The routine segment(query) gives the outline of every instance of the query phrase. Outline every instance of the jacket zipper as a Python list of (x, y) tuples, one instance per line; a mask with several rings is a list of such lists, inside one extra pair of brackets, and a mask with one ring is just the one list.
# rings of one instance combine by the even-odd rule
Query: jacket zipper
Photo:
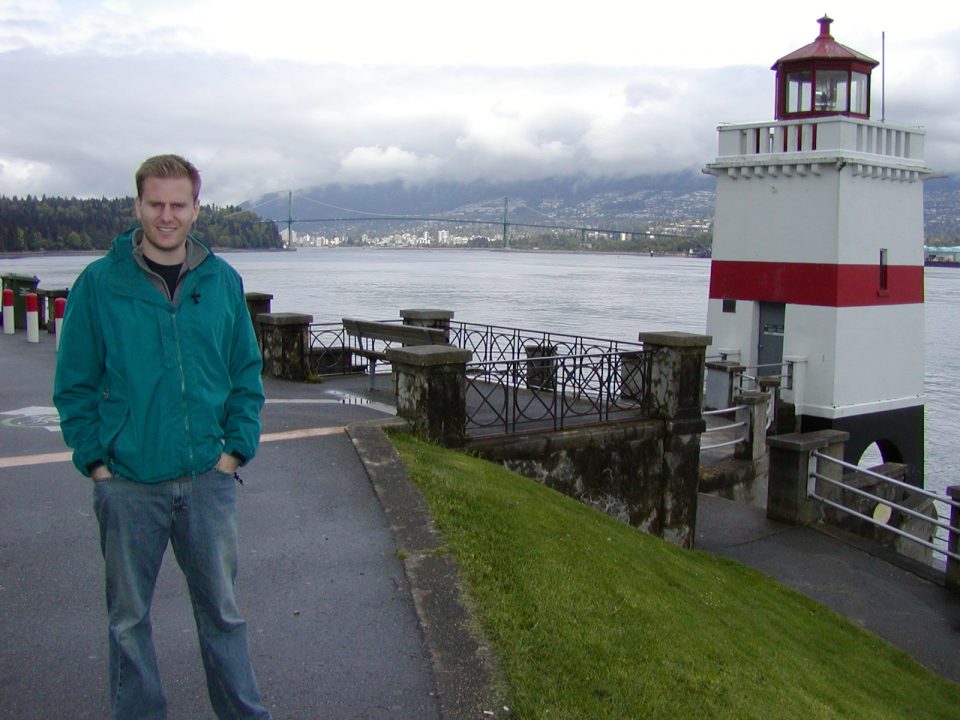
[(188, 404), (186, 394), (185, 374), (183, 365), (176, 311), (174, 310), (171, 315), (173, 326), (176, 351), (177, 366), (179, 374), (181, 403), (183, 411), (184, 425), (191, 477), (196, 480), (196, 473), (190, 428), (190, 423), (188, 411)]

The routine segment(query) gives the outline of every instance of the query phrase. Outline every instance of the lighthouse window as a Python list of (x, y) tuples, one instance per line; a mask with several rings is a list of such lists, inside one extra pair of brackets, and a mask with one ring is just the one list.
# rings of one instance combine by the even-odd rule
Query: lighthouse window
[(879, 270), (879, 291), (884, 292), (888, 290), (888, 252), (886, 248), (880, 249)]
[(816, 75), (815, 106), (816, 111), (837, 112), (847, 111), (848, 91), (848, 71), (841, 71), (819, 70)]
[(868, 111), (868, 77), (865, 73), (853, 72), (851, 76), (850, 111), (857, 114), (867, 115)]
[(808, 71), (802, 72), (789, 73), (787, 77), (787, 112), (793, 113), (810, 111), (812, 108), (812, 73)]

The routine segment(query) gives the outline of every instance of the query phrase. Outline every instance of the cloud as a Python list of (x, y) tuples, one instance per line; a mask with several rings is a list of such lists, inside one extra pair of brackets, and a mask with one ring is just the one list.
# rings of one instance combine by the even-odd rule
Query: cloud
[[(696, 169), (714, 160), (718, 123), (766, 120), (773, 117), (774, 76), (767, 63), (696, 68), (663, 65), (535, 64), (513, 66), (460, 64), (391, 66), (265, 59), (245, 54), (192, 49), (199, 16), (219, 6), (200, 3), (195, 11), (177, 3), (149, 17), (117, 0), (88, 14), (69, 37), (59, 28), (66, 10), (53, 3), (23, 4), (16, 13), (17, 31), (0, 33), (0, 48), (15, 36), (30, 36), (29, 46), (0, 53), (0, 194), (130, 195), (133, 171), (147, 155), (178, 151), (195, 160), (203, 173), (205, 199), (220, 203), (237, 202), (265, 193), (333, 182), (530, 179), (558, 174), (625, 175)], [(953, 29), (920, 43), (888, 43), (887, 110), (888, 121), (927, 126), (926, 156), (937, 170), (960, 172), (960, 32)], [(172, 20), (177, 10), (195, 14), (177, 29)], [(129, 27), (110, 36), (118, 17), (130, 20)], [(874, 115), (879, 116), (879, 91), (874, 89)]]
[(365, 146), (354, 148), (347, 153), (340, 163), (340, 179), (347, 184), (356, 184), (371, 183), (399, 179), (410, 181), (426, 181), (434, 174), (439, 161), (435, 156), (420, 157), (415, 153), (393, 146), (385, 148)]

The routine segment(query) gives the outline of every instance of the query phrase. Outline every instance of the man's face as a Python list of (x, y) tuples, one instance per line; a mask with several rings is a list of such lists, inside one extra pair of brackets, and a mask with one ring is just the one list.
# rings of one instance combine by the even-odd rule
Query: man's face
[(167, 178), (147, 177), (143, 183), (141, 196), (136, 199), (136, 214), (144, 232), (143, 253), (150, 259), (161, 264), (175, 264), (184, 260), (186, 239), (199, 213), (199, 202), (194, 200), (192, 183), (189, 178)]

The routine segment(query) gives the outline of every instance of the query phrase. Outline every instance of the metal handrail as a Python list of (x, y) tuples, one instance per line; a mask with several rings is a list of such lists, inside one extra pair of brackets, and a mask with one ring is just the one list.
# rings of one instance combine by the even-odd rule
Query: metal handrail
[[(704, 416), (710, 416), (723, 414), (734, 411), (744, 409), (747, 407), (744, 405), (739, 405), (727, 408), (705, 411), (701, 413)], [(711, 432), (708, 429), (707, 432)]]
[[(928, 516), (889, 500), (868, 492), (859, 488), (855, 488), (835, 479), (812, 471), (811, 476), (843, 489), (869, 499), (876, 500), (880, 503), (888, 507), (897, 509), (899, 511), (950, 532), (955, 532), (955, 529), (950, 525), (939, 520), (935, 520)], [(811, 493), (811, 496), (820, 499), (824, 499), (815, 493)]]
[[(701, 451), (726, 447), (738, 444), (746, 440), (747, 435), (731, 440), (699, 446)], [(707, 428), (702, 434), (705, 435), (718, 432), (747, 426), (746, 420), (734, 423)], [(747, 408), (744, 404), (732, 407), (701, 412), (701, 416), (709, 416), (720, 415)]]
[[(807, 496), (836, 509), (859, 518), (872, 525), (889, 531), (960, 562), (960, 555), (934, 543), (928, 541), (822, 496), (816, 492), (814, 480), (820, 480), (844, 490), (879, 503), (945, 531), (949, 535), (960, 535), (960, 530), (940, 520), (939, 515), (934, 519), (898, 503), (850, 485), (813, 470), (809, 475), (810, 480)], [(825, 454), (815, 450), (811, 455), (821, 461), (830, 461), (842, 467), (870, 477), (956, 508), (960, 508), (960, 502), (918, 486), (912, 485)]]
[[(960, 555), (959, 555), (900, 529), (878, 521), (871, 517), (825, 498), (817, 496), (813, 496), (824, 504), (845, 512), (861, 519), (869, 523), (901, 536), (923, 546), (943, 554), (956, 560), (960, 560)], [(928, 522), (931, 519), (926, 518)]]
[(918, 493), (937, 501), (943, 502), (949, 506), (960, 508), (960, 501), (954, 500), (946, 495), (941, 495), (928, 490), (922, 487), (903, 482), (894, 478), (889, 477), (876, 472), (833, 457), (815, 450), (812, 454), (815, 458), (831, 461), (841, 466), (892, 484), (908, 491)]

